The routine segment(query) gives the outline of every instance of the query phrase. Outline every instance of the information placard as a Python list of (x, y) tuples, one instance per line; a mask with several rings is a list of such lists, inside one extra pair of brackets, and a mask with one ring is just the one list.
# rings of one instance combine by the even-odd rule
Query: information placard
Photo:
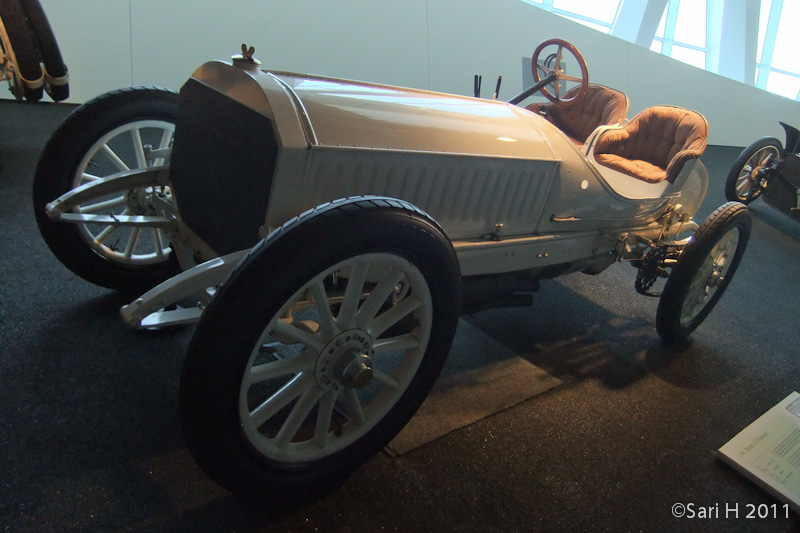
[(800, 513), (800, 393), (793, 392), (747, 427), (719, 449), (718, 453), (721, 458), (749, 478), (789, 505), (795, 512)]

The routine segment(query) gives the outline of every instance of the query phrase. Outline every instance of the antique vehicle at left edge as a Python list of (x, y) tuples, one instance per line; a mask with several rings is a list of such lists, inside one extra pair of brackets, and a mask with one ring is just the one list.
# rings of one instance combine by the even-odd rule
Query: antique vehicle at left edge
[(45, 93), (56, 103), (69, 98), (69, 74), (55, 37), (44, 10), (38, 0), (3, 0), (0, 4), (0, 81), (7, 81), (12, 95), (19, 101), (39, 102)]
[[(586, 64), (574, 45), (554, 38), (535, 48), (532, 66), (536, 84), (508, 102), (262, 69), (247, 48), (232, 63), (210, 62), (199, 67), (178, 93), (150, 87), (124, 89), (100, 96), (75, 111), (54, 134), (42, 154), (34, 181), (34, 206), (41, 233), (56, 256), (80, 277), (110, 288), (145, 292), (120, 310), (125, 323), (136, 329), (197, 322), (184, 364), (179, 393), (182, 430), (196, 463), (221, 486), (243, 495), (286, 494), (333, 486), (384, 446), (400, 431), (426, 397), (448, 355), (460, 315), (493, 306), (528, 305), (541, 280), (573, 272), (596, 274), (620, 260), (637, 266), (636, 290), (659, 299), (656, 330), (668, 342), (682, 342), (702, 323), (728, 286), (746, 248), (752, 221), (745, 205), (734, 201), (717, 208), (701, 225), (693, 221), (709, 183), (701, 160), (709, 127), (700, 113), (668, 105), (651, 107), (626, 120), (628, 97), (610, 88), (589, 84)], [(518, 105), (536, 91), (547, 97), (545, 104)], [(576, 73), (568, 76), (562, 67), (567, 56)]]

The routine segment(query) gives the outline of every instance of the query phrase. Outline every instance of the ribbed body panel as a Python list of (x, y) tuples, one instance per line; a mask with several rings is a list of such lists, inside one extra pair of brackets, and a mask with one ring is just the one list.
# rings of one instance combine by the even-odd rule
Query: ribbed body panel
[(426, 211), (440, 223), (452, 238), (469, 238), (491, 233), (498, 223), (504, 224), (503, 235), (533, 234), (558, 165), (558, 162), (486, 158), (482, 157), (359, 149), (342, 149), (320, 148), (311, 150), (304, 179), (298, 183), (302, 208), (312, 207), (337, 198), (366, 194), (390, 196), (406, 200)]

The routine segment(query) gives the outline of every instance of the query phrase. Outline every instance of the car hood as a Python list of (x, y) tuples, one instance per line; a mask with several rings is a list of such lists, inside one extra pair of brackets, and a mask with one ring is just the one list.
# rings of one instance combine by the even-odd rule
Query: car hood
[(519, 107), (503, 102), (392, 86), (281, 72), (269, 72), (300, 103), (307, 117), (313, 144), (333, 146), (463, 154), (545, 160), (556, 160), (547, 135), (559, 134), (549, 122)]

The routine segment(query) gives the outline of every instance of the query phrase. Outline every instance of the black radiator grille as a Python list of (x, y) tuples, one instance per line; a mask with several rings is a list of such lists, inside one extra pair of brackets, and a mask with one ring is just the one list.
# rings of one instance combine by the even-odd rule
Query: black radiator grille
[(190, 79), (181, 90), (170, 173), (182, 221), (220, 255), (251, 247), (258, 241), (258, 230), (264, 223), (278, 150), (271, 120), (194, 79)]

